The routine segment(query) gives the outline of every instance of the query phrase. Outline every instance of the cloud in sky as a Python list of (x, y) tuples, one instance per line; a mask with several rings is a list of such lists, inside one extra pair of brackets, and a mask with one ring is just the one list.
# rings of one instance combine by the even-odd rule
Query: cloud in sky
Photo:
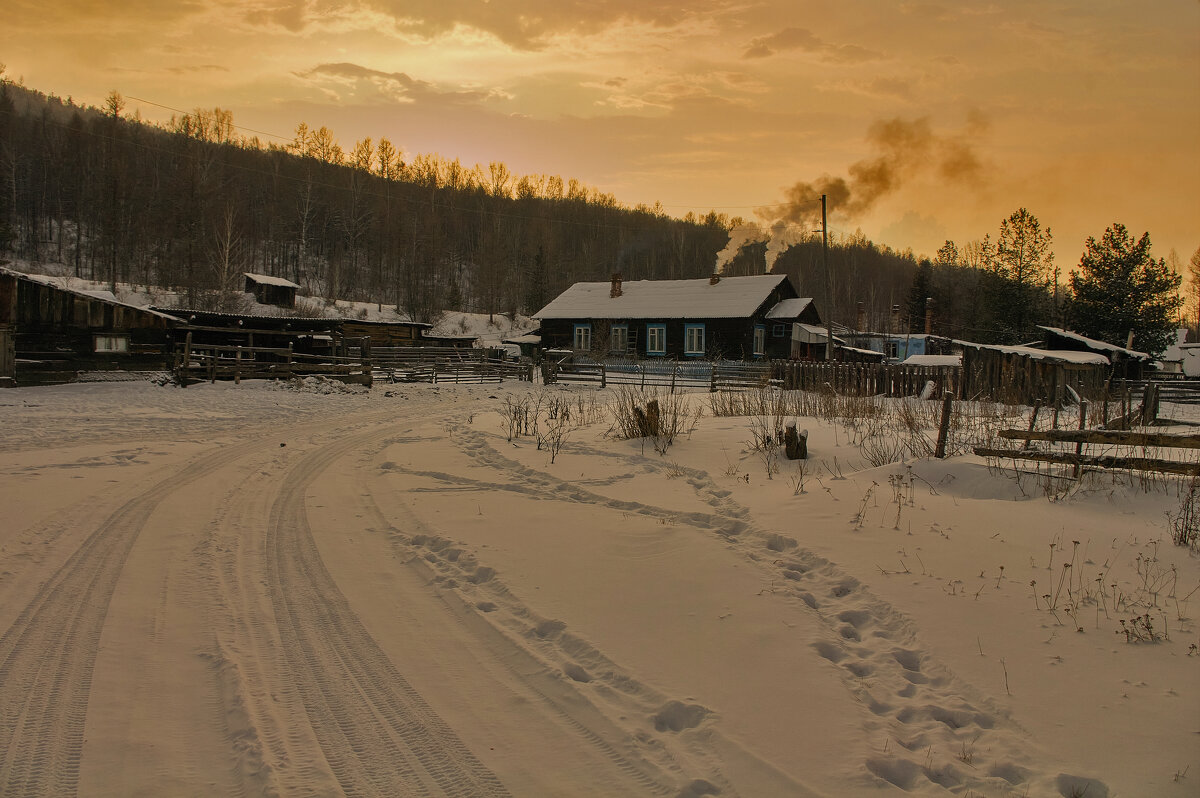
[[(1200, 241), (1200, 157), (1193, 139), (1200, 126), (1200, 3), (1094, 4), (1023, 0), (992, 5), (851, 0), (831, 6), (800, 0), (666, 0), (64, 0), (51, 4), (11, 0), (0, 28), (0, 55), (9, 76), (43, 90), (98, 104), (111, 88), (173, 108), (225, 107), (247, 126), (287, 135), (300, 121), (334, 130), (343, 143), (385, 135), (411, 152), (436, 152), (465, 162), (503, 160), (515, 169), (575, 176), (631, 204), (661, 201), (674, 213), (714, 208), (745, 217), (755, 208), (782, 202), (795, 184), (833, 175), (855, 191), (878, 179), (877, 199), (831, 223), (900, 235), (919, 226), (892, 224), (911, 209), (936, 218), (955, 239), (979, 238), (1016, 207), (1038, 208), (1072, 262), (1082, 239), (1116, 221), (1151, 231), (1157, 246), (1191, 252)], [(910, 127), (906, 150), (885, 143), (879, 124), (896, 119)]]
[(752, 40), (742, 56), (745, 59), (767, 58), (783, 51), (797, 50), (815, 55), (827, 61), (847, 63), (858, 63), (879, 59), (881, 55), (866, 48), (853, 44), (834, 44), (819, 37), (807, 28), (789, 27), (768, 35), (759, 37)]

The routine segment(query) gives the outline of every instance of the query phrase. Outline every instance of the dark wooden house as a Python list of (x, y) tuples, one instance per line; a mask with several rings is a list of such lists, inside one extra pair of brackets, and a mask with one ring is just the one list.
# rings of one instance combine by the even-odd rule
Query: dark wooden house
[(172, 343), (173, 332), (181, 323), (170, 315), (120, 302), (109, 292), (65, 287), (52, 278), (0, 268), (0, 327), (7, 327), (13, 355), (13, 374), (18, 384), (71, 380), (80, 371), (123, 369), (145, 370), (166, 368)]
[(541, 326), (542, 345), (549, 349), (568, 349), (600, 355), (644, 358), (717, 359), (788, 358), (791, 354), (792, 340), (791, 325), (802, 319), (805, 323), (820, 324), (820, 317), (810, 299), (800, 298), (788, 275), (766, 275), (654, 281), (624, 281), (616, 274), (610, 282), (577, 282), (535, 315)]
[(300, 286), (286, 279), (257, 273), (244, 273), (245, 281), (245, 292), (253, 294), (258, 303), (288, 308), (295, 308), (296, 293)]

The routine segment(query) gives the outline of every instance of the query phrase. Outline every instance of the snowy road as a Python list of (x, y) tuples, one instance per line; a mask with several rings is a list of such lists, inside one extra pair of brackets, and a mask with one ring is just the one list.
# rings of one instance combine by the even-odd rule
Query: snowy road
[[(1086, 496), (1073, 506), (1014, 500), (1017, 488), (970, 462), (922, 477), (943, 487), (914, 503), (870, 502), (873, 491), (902, 473), (868, 469), (830, 433), (811, 442), (851, 476), (810, 483), (804, 495), (763, 474), (739, 444), (745, 421), (707, 418), (703, 441), (680, 442), (668, 458), (604, 436), (600, 418), (575, 432), (553, 464), (528, 436), (507, 442), (498, 409), (529, 386), (421, 388), (322, 393), (276, 390), (252, 383), (175, 389), (140, 385), (70, 386), (0, 393), (0, 795), (85, 795), (827, 796), (877, 794), (1105, 794), (1114, 779), (1168, 789), (1194, 752), (1180, 734), (1154, 736), (1160, 724), (1183, 730), (1199, 704), (1184, 651), (1192, 626), (1180, 605), (1176, 648), (1115, 649), (1098, 607), (1090, 634), (1063, 635), (1029, 600), (1021, 565), (1044, 581), (1045, 541), (1096, 534), (1095, 555), (1121, 590), (1135, 592), (1155, 535), (1158, 499), (1132, 497), (1149, 509), (1123, 515)], [(1066, 737), (1055, 734), (1061, 695), (1097, 714)], [(1104, 727), (1112, 719), (1144, 733), (1114, 739), (1108, 754)], [(1198, 568), (1184, 557), (1175, 578), (1190, 591)], [(1119, 696), (1152, 684), (1171, 686), (1128, 703)], [(999, 677), (1001, 665), (1017, 673), (1015, 697)]]

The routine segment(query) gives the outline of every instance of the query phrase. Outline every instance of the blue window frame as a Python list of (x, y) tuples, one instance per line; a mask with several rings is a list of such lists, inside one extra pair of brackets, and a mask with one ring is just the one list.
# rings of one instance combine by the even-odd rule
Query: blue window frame
[(685, 324), (684, 354), (688, 356), (702, 356), (705, 352), (705, 324)]
[(648, 324), (646, 328), (646, 354), (651, 355), (666, 355), (666, 325), (659, 323), (657, 324)]
[(772, 328), (772, 336), (777, 338), (786, 336), (787, 330), (787, 324), (775, 323)]
[(573, 331), (573, 349), (581, 351), (590, 351), (592, 343), (592, 329), (590, 324), (575, 324)]

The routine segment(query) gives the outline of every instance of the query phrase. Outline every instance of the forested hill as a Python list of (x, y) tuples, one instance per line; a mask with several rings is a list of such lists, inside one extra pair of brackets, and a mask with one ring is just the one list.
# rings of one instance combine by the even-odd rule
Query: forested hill
[[(432, 320), (444, 307), (482, 312), (534, 311), (576, 280), (604, 280), (617, 271), (627, 279), (703, 277), (712, 272), (734, 221), (714, 213), (675, 220), (658, 208), (624, 208), (612, 196), (570, 179), (544, 175), (517, 176), (501, 163), (471, 167), (432, 154), (405, 159), (386, 138), (359, 141), (349, 152), (338, 146), (331, 131), (298, 125), (294, 141), (280, 145), (241, 135), (227, 110), (199, 110), (156, 126), (130, 115), (115, 92), (97, 109), (0, 80), (0, 254), (34, 262), (61, 262), (78, 277), (181, 288), (195, 306), (216, 307), (239, 286), (243, 270), (293, 279), (312, 295), (387, 303), (419, 320)], [(865, 300), (874, 319), (907, 296), (916, 262), (859, 238), (835, 243), (834, 318), (853, 324), (856, 302)], [(778, 261), (805, 294), (822, 297), (818, 247), (800, 245)], [(729, 274), (763, 271), (765, 244), (745, 246), (728, 266)]]

